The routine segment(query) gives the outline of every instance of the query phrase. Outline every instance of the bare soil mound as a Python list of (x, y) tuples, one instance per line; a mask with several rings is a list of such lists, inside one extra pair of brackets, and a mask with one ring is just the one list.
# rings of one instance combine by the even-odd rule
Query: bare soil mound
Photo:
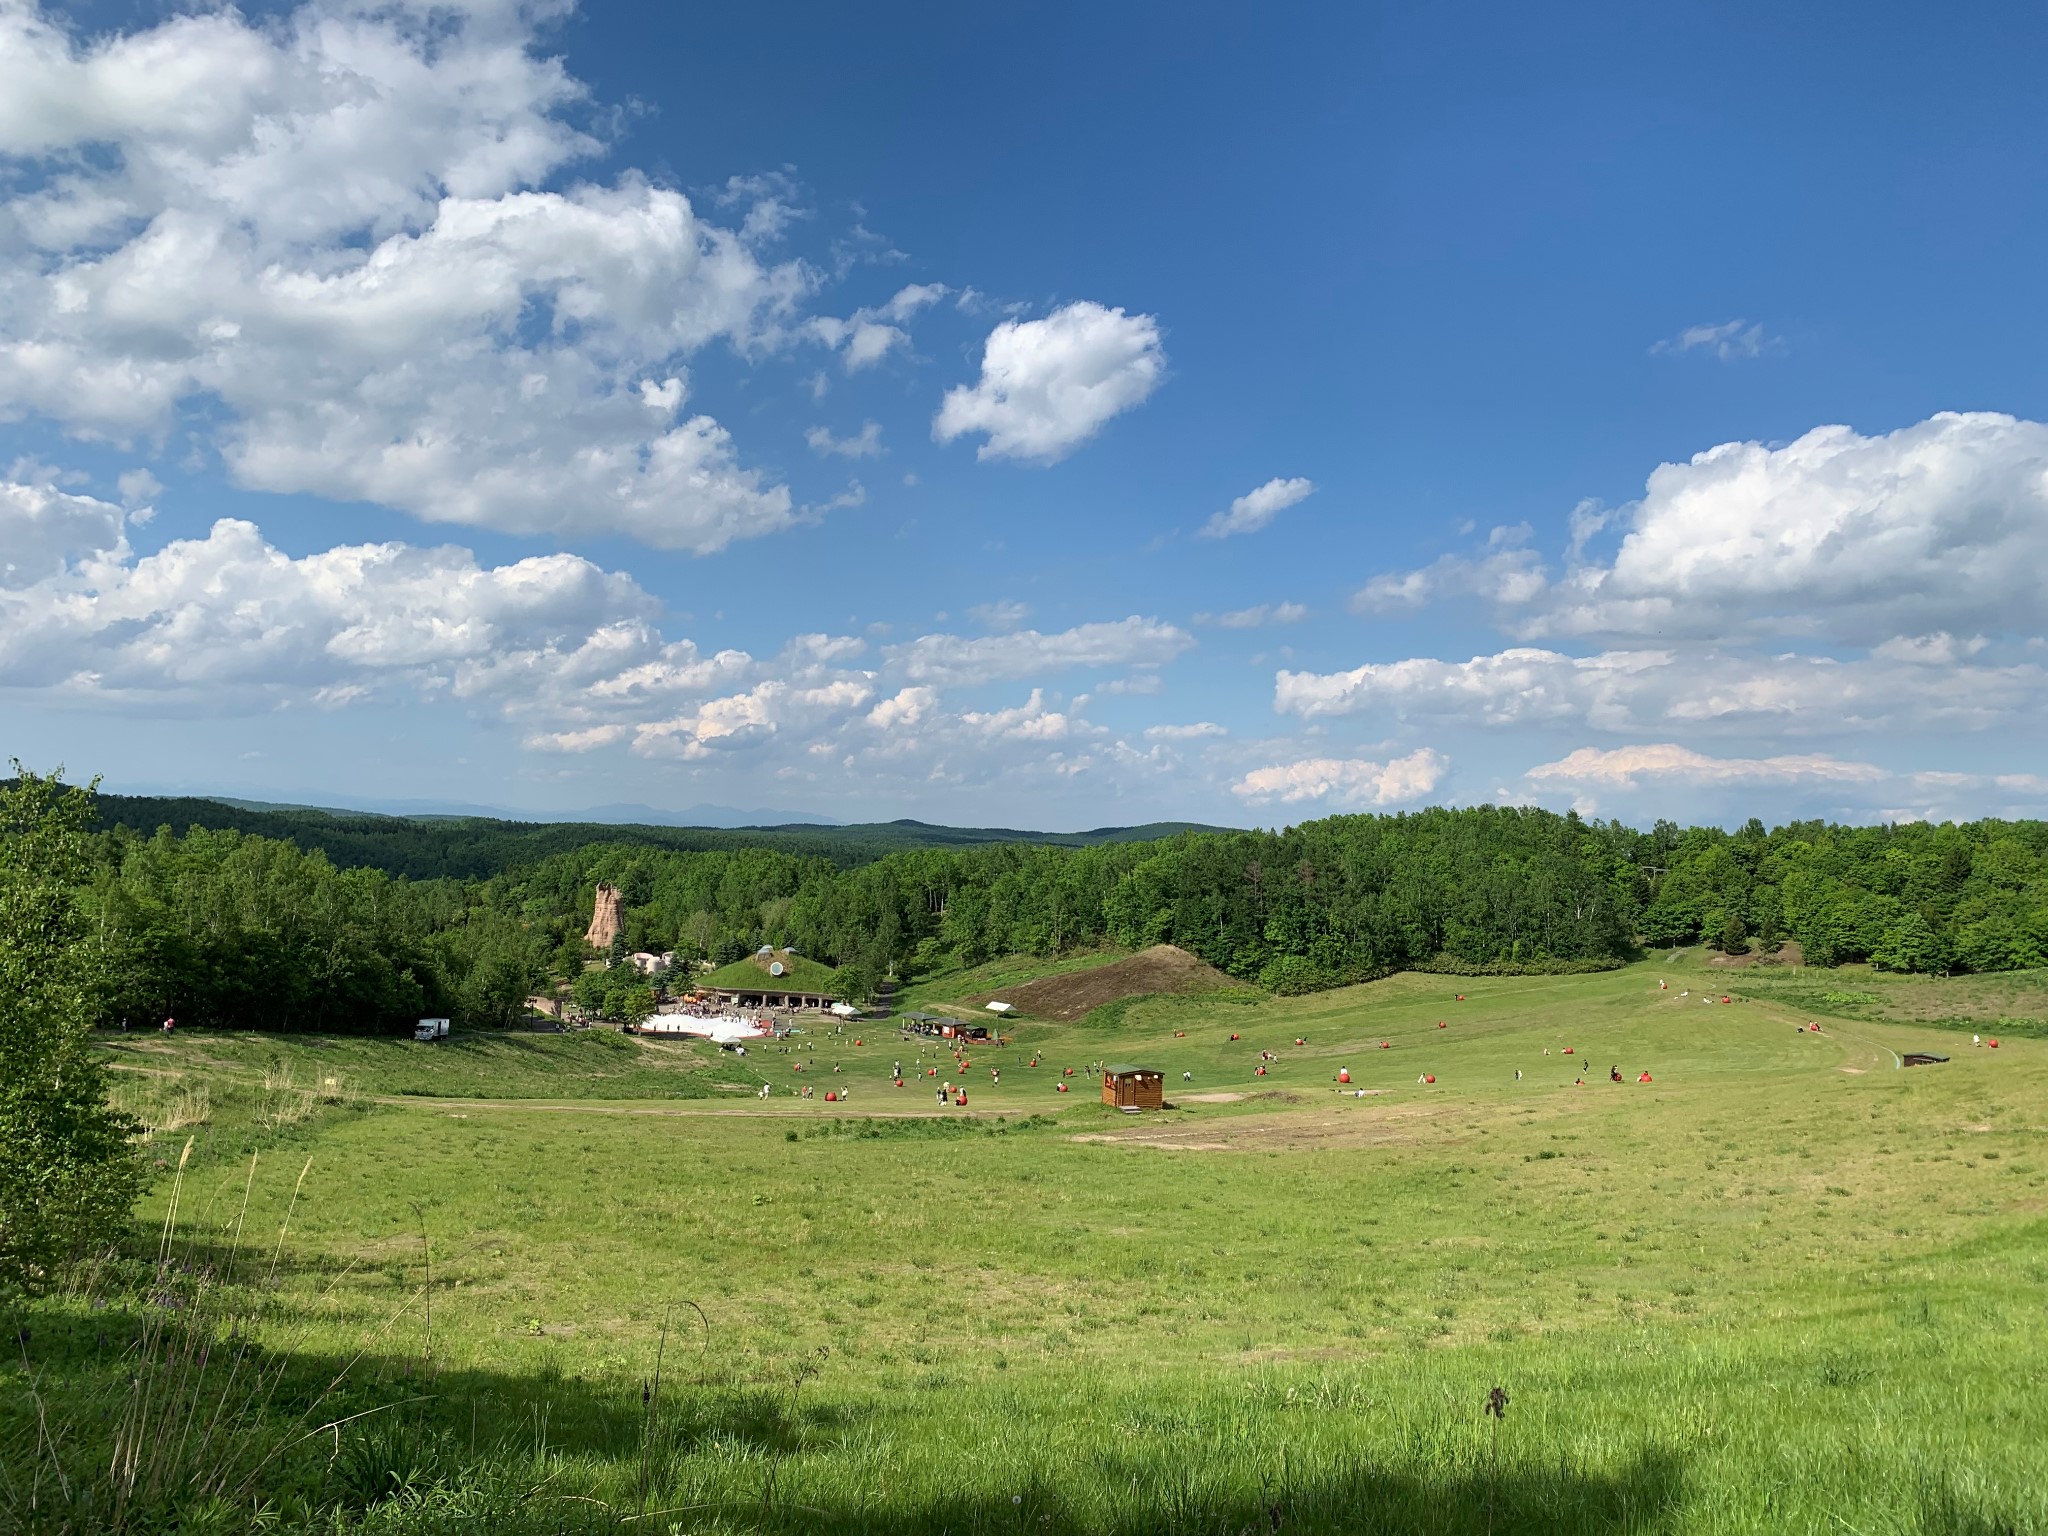
[(1041, 979), (965, 1000), (977, 1009), (993, 999), (1009, 1002), (1022, 1014), (1040, 1020), (1072, 1022), (1104, 1004), (1147, 995), (1200, 992), (1239, 988), (1243, 985), (1185, 951), (1170, 945), (1159, 945), (1102, 966)]

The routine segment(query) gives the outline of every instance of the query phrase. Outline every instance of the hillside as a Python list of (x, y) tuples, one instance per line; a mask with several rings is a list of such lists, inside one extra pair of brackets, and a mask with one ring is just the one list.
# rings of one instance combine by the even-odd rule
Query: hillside
[(1049, 976), (967, 1000), (976, 1008), (998, 999), (1011, 1003), (1026, 1018), (1070, 1023), (1107, 1004), (1143, 996), (1252, 990), (1176, 946), (1162, 944), (1096, 967)]
[(123, 828), (146, 837), (165, 825), (181, 835), (192, 828), (223, 829), (294, 842), (305, 851), (319, 850), (340, 868), (368, 867), (411, 879), (482, 879), (585, 847), (612, 843), (689, 853), (754, 849), (827, 858), (850, 869), (906, 850), (1013, 843), (1073, 847), (1156, 840), (1183, 832), (1223, 830), (1178, 821), (1060, 833), (1003, 828), (950, 828), (911, 820), (843, 826), (792, 823), (739, 829), (588, 822), (526, 822), (486, 817), (405, 816), (195, 797), (128, 796), (103, 793), (96, 798), (100, 830)]
[(752, 957), (730, 964), (701, 977), (701, 984), (718, 988), (741, 989), (756, 987), (787, 988), (798, 991), (835, 993), (840, 990), (834, 968), (804, 956), (786, 956), (778, 953), (777, 960), (784, 964), (786, 975), (772, 978), (763, 966)]

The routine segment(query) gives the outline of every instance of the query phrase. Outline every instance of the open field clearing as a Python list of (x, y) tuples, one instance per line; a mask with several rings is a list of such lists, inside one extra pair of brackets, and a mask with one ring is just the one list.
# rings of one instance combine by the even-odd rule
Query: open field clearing
[[(1819, 1015), (1688, 955), (1584, 977), (1413, 976), (1295, 999), (1154, 998), (1070, 1024), (1022, 1022), (1009, 1046), (957, 1055), (867, 1024), (748, 1057), (590, 1037), (410, 1043), (224, 1035), (112, 1044), (186, 1118), (151, 1144), (168, 1164), (193, 1136), (174, 1252), (225, 1279), (216, 1304), (277, 1352), (276, 1435), (369, 1413), (282, 1450), (255, 1480), (282, 1528), (754, 1531), (2048, 1531), (2048, 1042), (2018, 1037), (1973, 1050), (1966, 1034), (1883, 1018), (1884, 985), (1801, 973), (1800, 984), (1873, 994), (1849, 1016)], [(137, 1318), (81, 1298), (36, 1307), (6, 1395), (10, 1510), (25, 1511), (26, 1470), (42, 1464), (33, 1524), (63, 1530), (105, 1460), (96, 1407), (115, 1398)], [(1171, 1111), (1128, 1116), (1102, 1106), (1090, 1063), (1133, 1060), (1165, 1071)], [(336, 1074), (353, 1086), (285, 1122), (265, 1105)], [(161, 1223), (174, 1185), (166, 1176), (141, 1218)], [(1899, 1069), (1910, 1049), (1950, 1054), (1946, 1065)]]

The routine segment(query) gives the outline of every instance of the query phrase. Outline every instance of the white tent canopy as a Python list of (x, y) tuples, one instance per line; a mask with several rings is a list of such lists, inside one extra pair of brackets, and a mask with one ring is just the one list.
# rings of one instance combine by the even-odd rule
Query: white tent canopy
[(1003, 1014), (1008, 1014), (1014, 1011), (1014, 1004), (1002, 1001), (991, 1001), (985, 1005), (987, 1011)]
[(748, 1042), (772, 1035), (772, 1029), (752, 1018), (726, 1016), (709, 1018), (686, 1014), (657, 1014), (641, 1022), (639, 1029), (643, 1035), (673, 1035), (706, 1039), (721, 1045)]
[(830, 1005), (829, 1011), (838, 1016), (848, 1018), (859, 1015), (859, 1009), (844, 1002), (836, 1002)]

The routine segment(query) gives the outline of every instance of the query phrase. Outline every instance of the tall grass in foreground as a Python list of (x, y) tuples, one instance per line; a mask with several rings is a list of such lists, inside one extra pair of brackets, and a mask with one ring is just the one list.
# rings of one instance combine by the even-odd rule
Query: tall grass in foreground
[(289, 1330), (289, 1318), (263, 1307), (282, 1252), (249, 1253), (234, 1232), (218, 1254), (172, 1243), (168, 1218), (137, 1340), (114, 1371), (78, 1390), (34, 1382), (35, 1412), (5, 1446), (4, 1527), (30, 1533), (291, 1531), (397, 1536), (849, 1531), (905, 1536), (1034, 1533), (1038, 1536), (1248, 1536), (1279, 1532), (1456, 1533), (1869, 1532), (1889, 1536), (2012, 1536), (2048, 1530), (2048, 1493), (2025, 1385), (2005, 1399), (1981, 1390), (2016, 1339), (2002, 1329), (1958, 1347), (1922, 1309), (1887, 1314), (1848, 1344), (1814, 1338), (1590, 1338), (1583, 1347), (1419, 1351), (1360, 1364), (1148, 1370), (1141, 1341), (1120, 1333), (1077, 1362), (951, 1377), (936, 1367), (892, 1385), (848, 1387), (831, 1355), (748, 1356), (691, 1302), (664, 1309), (645, 1366), (589, 1377), (434, 1367), (422, 1284), (399, 1309), (422, 1324), (416, 1351), (378, 1354), (397, 1317), (365, 1321), (360, 1349), (344, 1360), (258, 1346), (254, 1332)]
[[(57, 1381), (30, 1360), (31, 1327), (19, 1328), (28, 1424), (0, 1444), (0, 1511), (9, 1530), (62, 1533), (245, 1529), (265, 1523), (273, 1483), (287, 1480), (286, 1458), (309, 1443), (332, 1434), (338, 1455), (343, 1428), (366, 1414), (322, 1415), (361, 1358), (358, 1354), (310, 1396), (286, 1388), (295, 1361), (271, 1300), (305, 1169), (267, 1256), (244, 1245), (248, 1198), (257, 1170), (252, 1157), (237, 1213), (225, 1226), (225, 1242), (208, 1245), (184, 1208), (186, 1174), (194, 1144), (188, 1139), (172, 1177), (165, 1216), (153, 1257), (140, 1267), (107, 1255), (79, 1276), (68, 1299), (72, 1311), (96, 1322), (92, 1368), (73, 1368)], [(126, 1306), (109, 1301), (126, 1287)]]
[[(2048, 1532), (2048, 1465), (2033, 1304), (1965, 1290), (1946, 1303), (1827, 1292), (1767, 1329), (1610, 1326), (1444, 1349), (1417, 1343), (1341, 1360), (1250, 1363), (1173, 1359), (1141, 1321), (1089, 1330), (1043, 1359), (913, 1346), (906, 1357), (824, 1353), (775, 1325), (787, 1298), (705, 1309), (677, 1298), (649, 1321), (643, 1348), (578, 1375), (564, 1356), (521, 1369), (447, 1359), (465, 1301), (425, 1236), (391, 1239), (392, 1300), (382, 1312), (347, 1306), (338, 1289), (354, 1264), (322, 1280), (292, 1269), (287, 1252), (304, 1169), (272, 1237), (245, 1232), (257, 1165), (223, 1188), (228, 1214), (189, 1210), (186, 1143), (147, 1260), (102, 1263), (66, 1298), (23, 1313), (19, 1405), (0, 1390), (0, 1529), (32, 1535), (265, 1532), (373, 1536), (871, 1532), (887, 1536), (1255, 1536), (1259, 1533), (1616, 1533), (1857, 1532), (1877, 1536), (2013, 1536)], [(932, 1299), (933, 1328), (943, 1334), (958, 1297)]]

